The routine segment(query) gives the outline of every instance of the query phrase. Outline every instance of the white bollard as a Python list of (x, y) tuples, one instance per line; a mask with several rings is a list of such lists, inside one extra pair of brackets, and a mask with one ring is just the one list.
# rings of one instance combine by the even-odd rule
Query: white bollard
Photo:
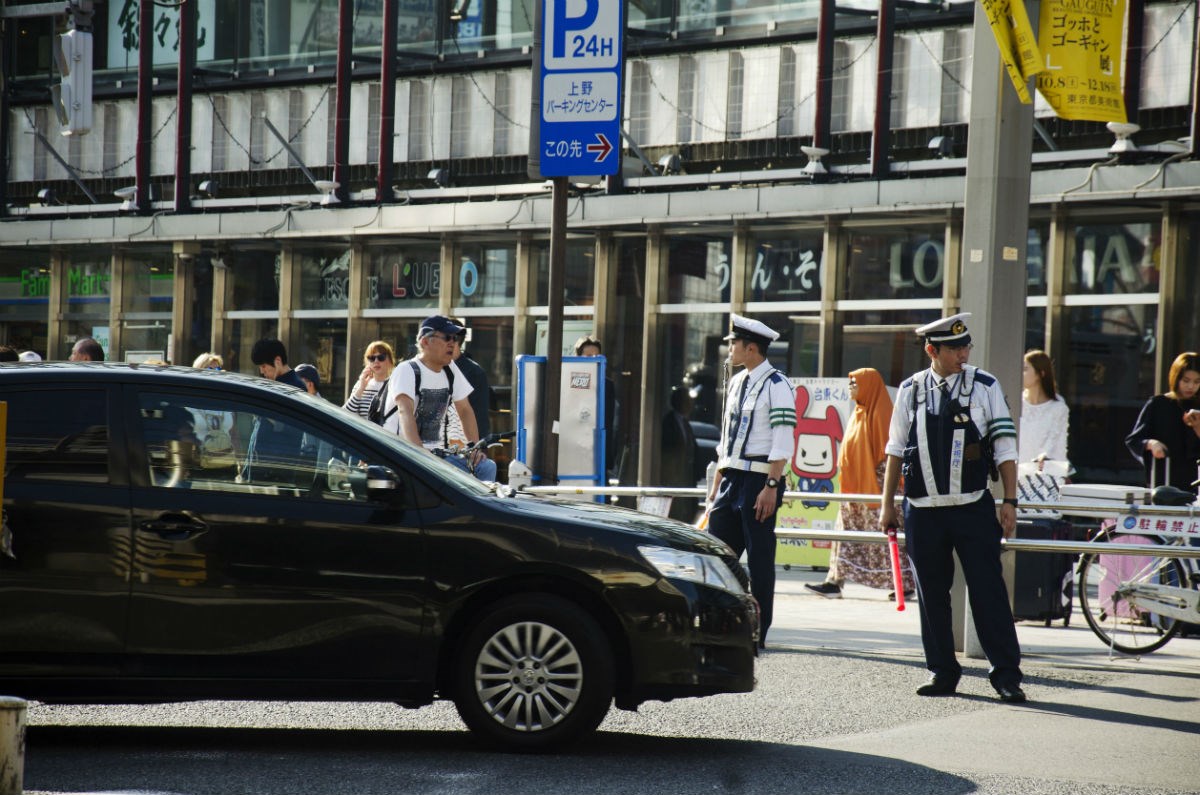
[(23, 788), (23, 764), (25, 745), (25, 726), (27, 702), (16, 697), (0, 696), (0, 795), (21, 795)]

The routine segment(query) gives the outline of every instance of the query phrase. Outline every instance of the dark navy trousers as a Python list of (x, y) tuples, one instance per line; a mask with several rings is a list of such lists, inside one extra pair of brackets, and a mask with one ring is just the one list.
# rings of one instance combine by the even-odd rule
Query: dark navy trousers
[(776, 542), (775, 529), (778, 509), (782, 502), (784, 489), (779, 487), (776, 511), (761, 523), (755, 517), (755, 500), (766, 484), (767, 474), (730, 469), (722, 471), (722, 479), (709, 518), (708, 530), (714, 536), (730, 546), (739, 557), (745, 552), (747, 557), (752, 593), (759, 604), (761, 612), (760, 644), (764, 641), (772, 619), (776, 576), (775, 567)]
[(993, 686), (1019, 685), (1021, 681), (1020, 650), (1000, 562), (1002, 531), (991, 494), (985, 491), (980, 500), (966, 505), (919, 508), (903, 503), (907, 550), (914, 567), (919, 595), (921, 635), (928, 669), (936, 676), (957, 680), (962, 672), (955, 653), (950, 592), (955, 570), (953, 553), (957, 553), (966, 583), (975, 626), (982, 647), (991, 665), (989, 678)]

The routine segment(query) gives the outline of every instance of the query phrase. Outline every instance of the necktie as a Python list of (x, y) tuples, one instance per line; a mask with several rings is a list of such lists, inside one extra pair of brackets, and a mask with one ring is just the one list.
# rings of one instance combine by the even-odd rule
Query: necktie
[(743, 404), (749, 383), (749, 374), (747, 374), (742, 383), (738, 399), (735, 410), (730, 412), (727, 434), (728, 440), (726, 455), (731, 457), (734, 447), (735, 439), (739, 427)]

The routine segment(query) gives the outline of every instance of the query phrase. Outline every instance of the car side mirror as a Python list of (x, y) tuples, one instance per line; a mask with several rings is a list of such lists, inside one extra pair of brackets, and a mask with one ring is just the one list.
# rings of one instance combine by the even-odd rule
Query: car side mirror
[(395, 503), (399, 501), (402, 495), (401, 485), (399, 476), (391, 468), (380, 465), (368, 465), (366, 472), (366, 495), (369, 500), (391, 503)]

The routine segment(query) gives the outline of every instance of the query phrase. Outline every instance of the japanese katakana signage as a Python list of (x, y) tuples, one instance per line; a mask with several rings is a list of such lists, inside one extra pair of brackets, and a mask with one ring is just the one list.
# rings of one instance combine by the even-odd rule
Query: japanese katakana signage
[(1038, 77), (1038, 90), (1058, 116), (1066, 119), (1111, 122), (1127, 122), (1122, 88), (1123, 30), (1126, 11), (1126, 0), (1042, 0), (1039, 27), (1039, 47), (1045, 59), (1045, 69)]
[(603, 176), (617, 173), (620, 165), (620, 143), (623, 58), (624, 8), (623, 0), (541, 0), (535, 25), (533, 98), (528, 172), (534, 179), (573, 176)]

